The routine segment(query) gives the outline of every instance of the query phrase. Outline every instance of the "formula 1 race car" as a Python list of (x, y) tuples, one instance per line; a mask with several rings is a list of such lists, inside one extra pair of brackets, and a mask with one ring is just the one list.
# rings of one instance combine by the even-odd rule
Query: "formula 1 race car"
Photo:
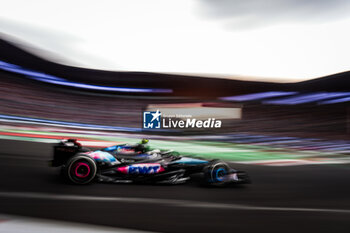
[(94, 151), (88, 149), (81, 146), (81, 144), (74, 139), (62, 140), (58, 145), (54, 146), (54, 157), (52, 161), (52, 166), (57, 167), (61, 167), (62, 175), (71, 182), (77, 184), (87, 184), (93, 181), (117, 183), (146, 183), (169, 184), (178, 184), (183, 183), (190, 179), (193, 174), (203, 174), (201, 179), (204, 184), (216, 186), (223, 186), (229, 184), (236, 184), (249, 183), (249, 178), (245, 172), (234, 170), (227, 163), (217, 160), (209, 160), (180, 156), (177, 152), (160, 150), (151, 150), (140, 144), (133, 145), (125, 144), (117, 145)]

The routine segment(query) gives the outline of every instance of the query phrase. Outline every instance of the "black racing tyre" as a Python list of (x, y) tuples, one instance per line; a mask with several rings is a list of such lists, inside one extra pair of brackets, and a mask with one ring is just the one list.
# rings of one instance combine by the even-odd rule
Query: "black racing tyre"
[(204, 180), (206, 184), (216, 186), (222, 186), (226, 184), (225, 176), (229, 173), (230, 169), (230, 167), (225, 162), (219, 161), (213, 161), (211, 164), (204, 168)]
[(97, 167), (95, 161), (91, 158), (85, 155), (80, 155), (78, 154), (69, 159), (66, 164), (64, 170), (64, 174), (67, 179), (71, 182), (77, 184), (87, 184), (91, 182), (95, 177), (97, 172)]
[(81, 147), (79, 150), (79, 152), (87, 152), (91, 151), (89, 148), (85, 147)]

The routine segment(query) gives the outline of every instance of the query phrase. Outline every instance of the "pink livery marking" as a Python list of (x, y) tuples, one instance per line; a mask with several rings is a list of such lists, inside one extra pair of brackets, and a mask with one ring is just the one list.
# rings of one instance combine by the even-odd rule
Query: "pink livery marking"
[(117, 172), (118, 171), (125, 174), (151, 174), (163, 172), (165, 170), (160, 164), (156, 163), (143, 163), (141, 164), (136, 164), (128, 166), (121, 167), (117, 168)]
[(119, 149), (118, 152), (127, 154), (131, 154), (135, 153), (135, 150), (133, 149), (121, 148), (123, 149)]
[(100, 151), (96, 151), (94, 152), (86, 152), (85, 154), (92, 158), (96, 161), (109, 162), (115, 162), (116, 160), (112, 155), (107, 152)]

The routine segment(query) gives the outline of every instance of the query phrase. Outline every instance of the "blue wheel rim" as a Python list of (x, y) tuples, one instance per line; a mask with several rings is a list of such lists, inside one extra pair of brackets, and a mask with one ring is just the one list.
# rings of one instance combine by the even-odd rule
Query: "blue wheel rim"
[(220, 168), (216, 170), (215, 171), (215, 180), (220, 182), (223, 181), (224, 177), (224, 174), (225, 176), (227, 172), (226, 171), (224, 168)]

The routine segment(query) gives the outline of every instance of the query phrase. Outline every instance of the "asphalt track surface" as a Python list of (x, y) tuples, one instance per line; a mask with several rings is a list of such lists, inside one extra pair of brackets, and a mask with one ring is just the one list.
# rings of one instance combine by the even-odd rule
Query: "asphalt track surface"
[(24, 151), (32, 152), (48, 145), (31, 145), (13, 141), (9, 143), (0, 142), (2, 151), (9, 152), (5, 147), (17, 147), (18, 154), (0, 153), (0, 213), (85, 223), (158, 232), (342, 232), (349, 232), (350, 226), (350, 165), (316, 165), (280, 167), (257, 166), (233, 164), (234, 167), (247, 171), (252, 178), (253, 183), (249, 185), (224, 188), (207, 188), (199, 186), (196, 182), (174, 186), (155, 185), (107, 184), (98, 183), (84, 186), (79, 186), (67, 184), (58, 177), (59, 169), (48, 167), (47, 162), (49, 157), (39, 153), (35, 155), (25, 155)]

